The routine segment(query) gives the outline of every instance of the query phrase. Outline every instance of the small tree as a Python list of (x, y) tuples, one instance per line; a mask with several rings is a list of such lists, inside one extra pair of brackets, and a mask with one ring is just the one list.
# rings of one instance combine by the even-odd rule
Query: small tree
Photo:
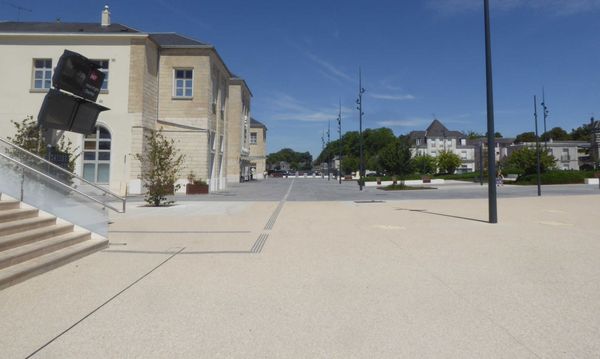
[[(33, 116), (29, 116), (20, 122), (15, 121), (11, 121), (14, 125), (16, 129), (15, 136), (6, 138), (14, 144), (22, 148), (43, 158), (46, 158), (48, 154), (48, 144), (45, 139), (44, 132), (49, 130), (41, 128), (33, 118)], [(62, 136), (54, 148), (54, 152), (57, 154), (64, 154), (68, 155), (69, 161), (67, 169), (71, 172), (74, 172), (76, 159), (80, 156), (80, 153), (75, 153), (78, 148), (73, 148), (72, 141), (64, 136)]]
[[(537, 157), (535, 148), (524, 147), (513, 152), (502, 161), (501, 165), (504, 172), (523, 174), (533, 174), (537, 172)], [(554, 169), (556, 166), (554, 157), (542, 149), (540, 149), (540, 164), (541, 172), (544, 172), (549, 169)]]
[(440, 172), (444, 173), (453, 174), (460, 165), (461, 161), (460, 157), (454, 153), (450, 151), (440, 151), (440, 152), (437, 158), (437, 164)]
[(410, 147), (403, 141), (397, 140), (385, 146), (379, 155), (381, 167), (386, 173), (400, 176), (402, 183), (404, 182), (404, 177), (412, 173), (413, 171), (413, 163), (411, 159)]
[(135, 157), (141, 162), (142, 170), (141, 178), (147, 190), (145, 197), (145, 201), (152, 206), (158, 206), (171, 204), (175, 201), (167, 201), (166, 195), (171, 194), (176, 190), (180, 188), (180, 185), (175, 185), (177, 174), (181, 170), (184, 157), (175, 146), (174, 140), (165, 138), (161, 130), (151, 132), (151, 134), (146, 136), (147, 145), (146, 150), (143, 154), (136, 154)]
[(416, 171), (423, 175), (436, 173), (437, 167), (436, 159), (429, 155), (425, 154), (423, 155), (419, 155), (413, 158), (413, 164)]

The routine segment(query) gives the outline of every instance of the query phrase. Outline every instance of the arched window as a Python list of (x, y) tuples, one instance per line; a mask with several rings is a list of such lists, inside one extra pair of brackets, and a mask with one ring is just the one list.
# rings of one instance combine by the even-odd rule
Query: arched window
[(97, 126), (95, 132), (85, 136), (84, 140), (83, 177), (88, 181), (101, 184), (109, 184), (110, 163), (111, 137), (109, 130), (101, 126)]

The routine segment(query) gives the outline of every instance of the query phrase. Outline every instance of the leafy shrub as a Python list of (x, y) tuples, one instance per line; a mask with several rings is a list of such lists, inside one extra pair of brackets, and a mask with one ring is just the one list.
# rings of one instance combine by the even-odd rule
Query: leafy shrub
[[(541, 183), (546, 185), (559, 184), (580, 184), (584, 183), (584, 178), (590, 178), (594, 177), (594, 173), (591, 171), (550, 171), (541, 174)], [(537, 174), (531, 174), (529, 175), (524, 175), (519, 177), (516, 183), (526, 185), (533, 185), (537, 184)]]

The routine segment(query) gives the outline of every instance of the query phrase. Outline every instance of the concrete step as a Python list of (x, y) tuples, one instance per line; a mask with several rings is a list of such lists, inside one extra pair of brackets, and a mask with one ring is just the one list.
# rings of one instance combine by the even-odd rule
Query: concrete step
[(21, 219), (30, 218), (38, 216), (38, 209), (28, 209), (16, 208), (14, 209), (7, 209), (0, 211), (0, 223), (4, 223)]
[(11, 200), (0, 200), (0, 210), (16, 209), (20, 208), (20, 203), (19, 201)]
[(31, 259), (40, 256), (56, 251), (91, 238), (90, 232), (84, 231), (76, 231), (63, 234), (40, 241), (31, 243), (7, 250), (0, 252), (0, 269), (6, 268)]
[(99, 239), (93, 238), (70, 246), (32, 259), (0, 270), (0, 290), (50, 270), (68, 263), (92, 253), (103, 249), (108, 246), (108, 240), (104, 238)]
[(56, 217), (46, 216), (39, 216), (41, 217), (28, 218), (4, 223), (0, 223), (0, 236), (9, 235), (15, 233), (29, 230), (46, 226), (54, 225), (56, 222)]
[(72, 231), (74, 227), (72, 224), (66, 223), (61, 223), (23, 231), (3, 236), (0, 236), (0, 251), (6, 250), (37, 241), (56, 236)]

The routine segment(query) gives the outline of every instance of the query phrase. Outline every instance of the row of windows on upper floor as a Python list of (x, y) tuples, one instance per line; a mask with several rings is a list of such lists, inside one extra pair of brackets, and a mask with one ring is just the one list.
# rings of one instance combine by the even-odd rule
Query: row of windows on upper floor
[[(193, 87), (193, 69), (183, 69), (175, 68), (173, 71), (173, 98), (178, 99), (192, 99), (194, 94)], [(33, 70), (32, 89), (37, 90), (47, 90), (51, 88), (53, 70), (52, 59), (33, 59)], [(100, 90), (104, 93), (108, 93), (109, 64), (109, 60), (91, 60), (98, 63), (100, 69), (105, 75), (105, 79)], [(213, 113), (216, 113), (216, 90), (213, 96)], [(221, 112), (224, 112), (224, 100), (221, 107)]]

